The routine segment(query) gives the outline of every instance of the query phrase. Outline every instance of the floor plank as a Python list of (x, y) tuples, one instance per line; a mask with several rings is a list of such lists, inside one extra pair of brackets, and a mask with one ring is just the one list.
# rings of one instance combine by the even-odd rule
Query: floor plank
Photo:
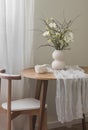
[[(50, 129), (53, 130), (84, 130), (82, 128), (82, 124), (78, 124), (80, 125), (73, 125), (73, 126), (69, 128), (65, 127), (61, 127), (54, 129)], [(88, 123), (86, 123), (86, 130), (88, 130)]]

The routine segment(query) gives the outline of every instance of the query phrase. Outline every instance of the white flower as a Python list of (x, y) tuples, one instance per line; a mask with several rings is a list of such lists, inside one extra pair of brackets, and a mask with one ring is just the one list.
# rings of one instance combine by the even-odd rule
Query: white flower
[(56, 36), (60, 36), (60, 33), (56, 32), (56, 34), (55, 32)]
[(43, 34), (43, 36), (49, 36), (49, 31), (45, 31)]
[(64, 41), (67, 43), (73, 42), (73, 33), (72, 32), (69, 32), (65, 33), (64, 37)]
[(54, 28), (56, 28), (57, 27), (55, 23), (51, 23), (50, 22), (49, 27)]

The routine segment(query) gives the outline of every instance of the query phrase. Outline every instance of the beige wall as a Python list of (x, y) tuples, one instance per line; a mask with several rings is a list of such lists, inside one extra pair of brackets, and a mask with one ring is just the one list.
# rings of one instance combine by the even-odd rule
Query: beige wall
[[(65, 51), (65, 59), (67, 64), (86, 65), (88, 65), (88, 58), (87, 60), (88, 54), (88, 12), (87, 14), (88, 8), (88, 0), (35, 0), (35, 29), (40, 30), (42, 30), (44, 26), (41, 20), (41, 18), (47, 18), (54, 17), (58, 19), (60, 22), (63, 18), (63, 13), (67, 20), (70, 19), (72, 19), (78, 15), (80, 15), (79, 16), (75, 22), (74, 21), (72, 28), (73, 26), (74, 36), (74, 43), (72, 43), (72, 46), (70, 51)], [(41, 31), (34, 31), (35, 33), (34, 37), (35, 55), (35, 64), (41, 64), (48, 63), (50, 64), (52, 60), (51, 55), (53, 49), (48, 47), (40, 48), (39, 50), (38, 46), (42, 44), (46, 43), (46, 41), (40, 32)], [(49, 120), (54, 120), (56, 119), (55, 112), (55, 106), (52, 105), (55, 105), (55, 101), (54, 103), (50, 103), (52, 102), (56, 99), (54, 99), (55, 93), (55, 88), (51, 87), (52, 88), (49, 88), (48, 96), (48, 100), (47, 101), (49, 105), (50, 109), (51, 107), (51, 113), (49, 110), (48, 115)], [(50, 84), (52, 84), (51, 82)], [(50, 95), (50, 99), (49, 97)], [(52, 95), (54, 96), (51, 96)]]
[[(74, 36), (74, 43), (72, 43), (72, 46), (70, 51), (66, 51), (66, 63), (69, 64), (87, 65), (88, 65), (87, 55), (88, 53), (87, 49), (88, 47), (88, 16), (87, 12), (88, 4), (88, 0), (35, 0), (35, 28), (41, 30), (43, 29), (43, 21), (42, 23), (41, 18), (47, 18), (54, 17), (58, 19), (59, 21), (63, 19), (63, 11), (65, 16), (66, 17), (68, 21), (68, 19), (72, 19), (78, 15), (79, 15), (78, 19), (74, 22), (72, 28), (73, 26)], [(35, 63), (51, 63), (52, 59), (51, 58), (51, 54), (53, 49), (46, 47), (38, 49), (38, 47), (41, 43), (42, 44), (46, 43), (46, 41), (40, 32), (36, 31), (35, 34), (35, 38), (34, 42), (35, 46)]]

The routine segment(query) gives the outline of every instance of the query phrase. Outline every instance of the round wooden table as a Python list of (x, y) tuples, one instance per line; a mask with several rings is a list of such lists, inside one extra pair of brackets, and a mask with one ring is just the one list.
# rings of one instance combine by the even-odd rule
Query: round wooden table
[[(40, 112), (39, 125), (37, 126), (39, 126), (38, 130), (42, 130), (42, 126), (44, 114), (45, 105), (46, 99), (47, 90), (48, 84), (48, 80), (56, 80), (56, 78), (53, 73), (51, 73), (37, 74), (34, 69), (35, 68), (29, 68), (22, 70), (22, 74), (21, 72), (22, 77), (23, 77), (36, 80), (36, 90), (35, 97), (36, 99), (40, 99)], [(85, 72), (88, 73), (88, 67), (82, 67), (80, 68), (84, 69)]]

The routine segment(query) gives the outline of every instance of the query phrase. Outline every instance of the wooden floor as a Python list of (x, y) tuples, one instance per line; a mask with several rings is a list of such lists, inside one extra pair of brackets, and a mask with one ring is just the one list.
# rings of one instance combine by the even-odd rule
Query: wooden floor
[[(75, 125), (69, 128), (65, 127), (61, 127), (53, 129), (51, 130), (83, 130), (82, 127), (82, 125), (80, 123), (79, 125)], [(86, 125), (86, 130), (88, 130), (88, 122)]]

